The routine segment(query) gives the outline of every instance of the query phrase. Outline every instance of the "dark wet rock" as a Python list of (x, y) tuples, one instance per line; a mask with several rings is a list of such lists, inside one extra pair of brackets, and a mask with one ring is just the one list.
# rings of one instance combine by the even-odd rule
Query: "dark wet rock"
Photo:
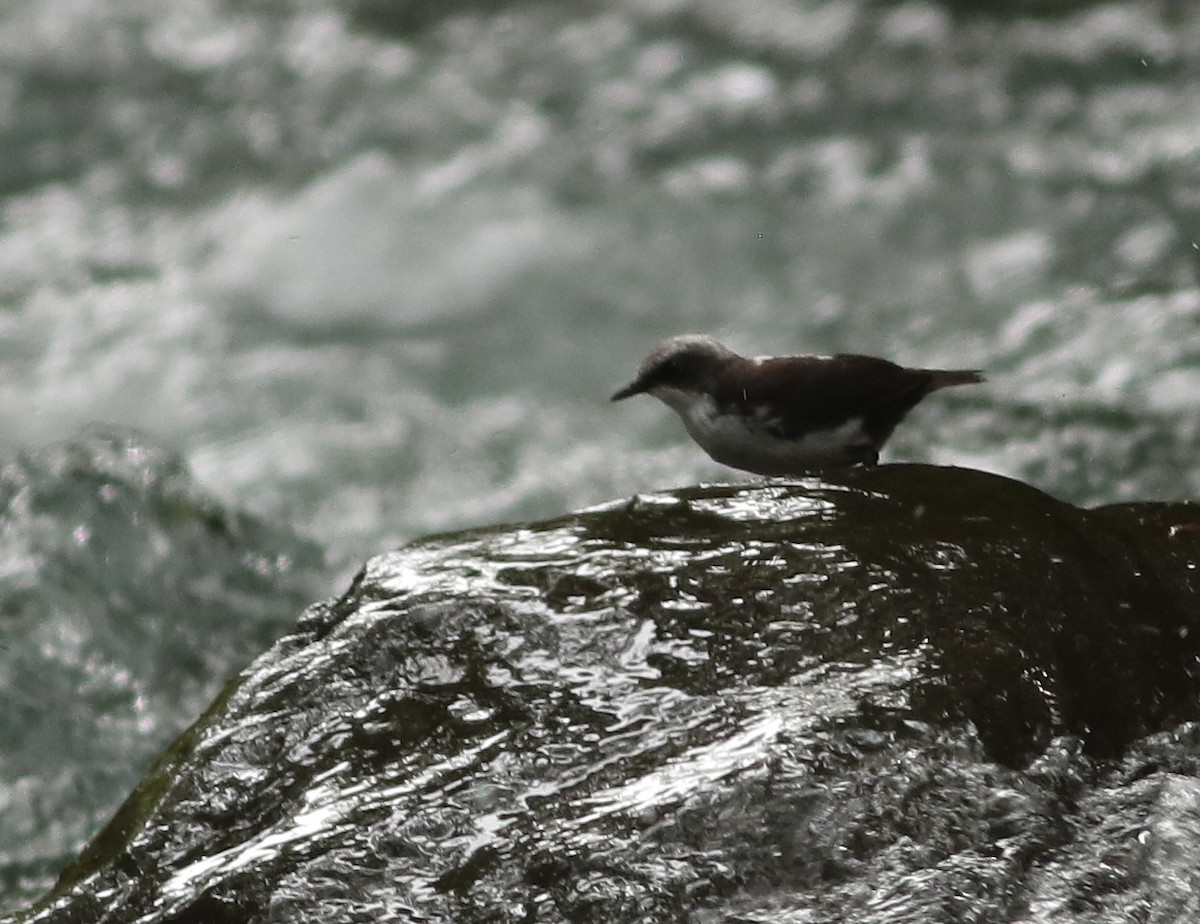
[(32, 919), (39, 921), (379, 921), (473, 922), (1114, 920), (1136, 907), (1195, 910), (1188, 859), (1200, 845), (1197, 644), (1200, 640), (1200, 512), (1193, 504), (1133, 505), (1082, 511), (1016, 482), (979, 472), (900, 465), (786, 485), (704, 487), (647, 497), (543, 524), (438, 537), (372, 560), (341, 599), (309, 609), (296, 632), (267, 651), (165, 755)]

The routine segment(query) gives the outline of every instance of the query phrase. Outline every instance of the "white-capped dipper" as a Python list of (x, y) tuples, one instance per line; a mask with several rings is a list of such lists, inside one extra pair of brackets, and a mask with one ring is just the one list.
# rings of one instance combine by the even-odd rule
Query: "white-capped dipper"
[(906, 368), (880, 358), (848, 354), (828, 356), (741, 357), (707, 335), (681, 335), (667, 339), (652, 350), (643, 361), (634, 380), (611, 397), (614, 402), (645, 392), (658, 398), (678, 413), (690, 435), (713, 459), (728, 466), (767, 476), (797, 475), (822, 469), (876, 464), (880, 450), (901, 419), (929, 393), (946, 387), (983, 382), (983, 375), (977, 370), (939, 370)]

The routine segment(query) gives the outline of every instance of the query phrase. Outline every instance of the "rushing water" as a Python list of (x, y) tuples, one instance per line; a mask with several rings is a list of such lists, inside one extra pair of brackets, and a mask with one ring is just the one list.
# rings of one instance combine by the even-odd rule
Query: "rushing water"
[[(141, 453), (176, 452), (219, 510), (244, 510), (310, 537), (327, 555), (324, 581), (305, 578), (313, 593), (332, 592), (360, 559), (429, 531), (548, 515), (643, 490), (730, 477), (687, 441), (672, 414), (648, 400), (611, 407), (606, 400), (656, 339), (685, 330), (710, 331), (745, 353), (867, 351), (912, 364), (984, 367), (988, 385), (930, 399), (899, 430), (884, 458), (959, 463), (1012, 475), (1074, 502), (1194, 498), (1200, 491), (1200, 12), (1174, 1), (1021, 5), (1062, 14), (996, 19), (960, 3), (787, 0), (614, 0), (590, 4), (278, 0), (270, 3), (6, 0), (0, 21), (0, 455), (31, 467), (40, 491), (75, 490), (60, 448), (97, 422), (141, 431)], [(123, 556), (71, 557), (86, 518), (68, 506), (36, 511), (6, 508), (0, 610), (6, 619), (4, 665), (59, 664), (69, 648), (80, 676), (116, 676), (105, 659), (89, 667), (90, 625), (112, 614), (106, 592), (146, 565)], [(15, 738), (0, 765), (0, 808), (17, 806), (29, 832), (61, 821), (32, 809), (62, 712), (44, 705), (30, 671), (4, 667), (0, 697), (45, 712), (42, 735)], [(168, 706), (133, 698), (127, 734), (127, 784), (204, 698), (194, 692)], [(88, 834), (69, 825), (46, 845), (0, 835), (5, 862), (53, 864)], [(213, 665), (178, 660), (207, 696), (258, 649), (253, 632)], [(69, 605), (36, 612), (18, 603), (49, 589), (47, 560), (83, 576)], [(105, 685), (72, 688), (79, 716), (106, 715)], [(166, 539), (157, 568), (189, 569), (189, 543)], [(113, 483), (138, 484), (143, 463), (126, 458)], [(157, 657), (130, 634), (131, 661)], [(133, 598), (131, 619), (162, 616)], [(112, 808), (112, 791), (95, 801), (99, 817)]]
[(347, 562), (429, 530), (554, 513), (636, 490), (721, 476), (660, 408), (606, 405), (651, 342), (681, 330), (711, 331), (749, 353), (853, 350), (886, 354), (908, 363), (978, 365), (993, 375), (988, 389), (936, 400), (898, 434), (891, 457), (962, 462), (1022, 477), (1071, 500), (1194, 496), (1200, 486), (1196, 170), (1200, 18), (1171, 3), (1102, 4), (1058, 20), (964, 18), (931, 3), (715, 3), (512, 4), (495, 15), (467, 12), (438, 21), (388, 21), (374, 4), (291, 2), (252, 5), (12, 0), (1, 13), (5, 67), (0, 284), (4, 447), (9, 453), (73, 434), (92, 420), (134, 425), (183, 455), (206, 487), (229, 502), (296, 524)]

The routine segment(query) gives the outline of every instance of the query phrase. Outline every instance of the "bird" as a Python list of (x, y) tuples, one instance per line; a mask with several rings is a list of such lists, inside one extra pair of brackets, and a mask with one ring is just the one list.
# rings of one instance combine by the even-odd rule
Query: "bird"
[(984, 382), (983, 372), (971, 369), (948, 370), (907, 368), (882, 358), (852, 354), (744, 358), (705, 334), (681, 334), (662, 341), (644, 358), (633, 380), (610, 397), (615, 402), (643, 393), (656, 397), (677, 413), (693, 440), (714, 460), (729, 467), (769, 477), (796, 476), (829, 469), (876, 465), (883, 446), (901, 419), (928, 394), (943, 388)]

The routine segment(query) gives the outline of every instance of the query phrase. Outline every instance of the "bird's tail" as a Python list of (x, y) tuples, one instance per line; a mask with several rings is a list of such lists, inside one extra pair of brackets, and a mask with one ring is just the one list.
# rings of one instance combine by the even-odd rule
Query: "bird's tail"
[(930, 391), (953, 386), (983, 383), (985, 379), (983, 372), (979, 370), (926, 370), (931, 377)]

